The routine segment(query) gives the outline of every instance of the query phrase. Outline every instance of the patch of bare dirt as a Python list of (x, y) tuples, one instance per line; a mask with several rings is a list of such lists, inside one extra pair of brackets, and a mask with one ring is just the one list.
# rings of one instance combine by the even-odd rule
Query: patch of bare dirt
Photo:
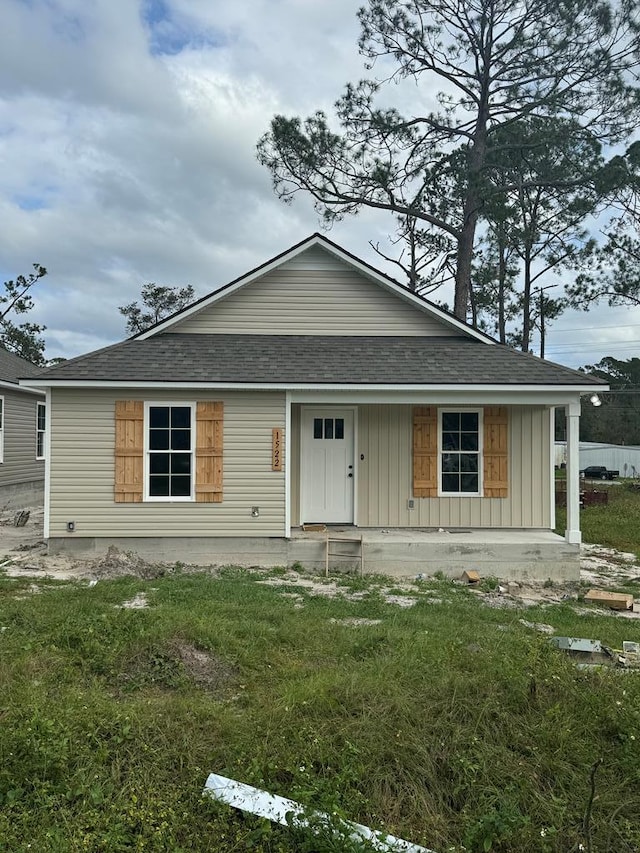
[[(42, 506), (23, 507), (19, 510), (4, 508), (0, 509), (0, 563), (15, 550), (21, 551), (33, 549), (44, 546), (43, 536), (44, 510)], [(14, 521), (18, 512), (28, 513), (28, 519), (25, 525), (20, 527), (15, 526)]]
[[(381, 594), (386, 603), (393, 604), (402, 608), (409, 608), (413, 606), (417, 603), (418, 599), (400, 595), (387, 593), (382, 589)], [(433, 599), (431, 599), (432, 603)]]
[(544, 634), (551, 635), (555, 633), (555, 628), (547, 624), (530, 622), (524, 619), (520, 619), (519, 622), (526, 627)]
[(613, 586), (623, 580), (633, 580), (640, 579), (640, 566), (634, 553), (623, 552), (597, 545), (582, 545), (581, 550), (581, 580), (596, 586)]
[(169, 649), (180, 661), (187, 675), (193, 682), (210, 691), (217, 692), (229, 686), (237, 678), (238, 670), (233, 666), (207, 651), (201, 650), (190, 644), (180, 640), (175, 640)]
[(176, 638), (159, 646), (141, 650), (134, 656), (123, 663), (123, 669), (116, 678), (117, 686), (125, 692), (148, 689), (175, 690), (188, 681), (208, 692), (227, 696), (231, 696), (229, 689), (237, 683), (238, 671), (235, 667), (210, 652), (198, 648), (182, 639)]
[(131, 599), (128, 600), (117, 606), (122, 609), (145, 609), (149, 607), (148, 599), (146, 593), (142, 592), (137, 594)]
[[(280, 575), (267, 577), (257, 582), (266, 585), (280, 587), (294, 587), (304, 591), (313, 596), (321, 596), (330, 598), (343, 597), (349, 600), (362, 600), (369, 592), (359, 591), (353, 592), (339, 585), (336, 579), (332, 578), (328, 579), (310, 577), (293, 570)], [(296, 593), (282, 592), (285, 596), (296, 595)]]
[(3, 508), (0, 512), (0, 571), (11, 577), (45, 577), (60, 580), (71, 580), (91, 576), (86, 565), (66, 557), (47, 554), (47, 547), (43, 539), (44, 511), (42, 506), (22, 508), (29, 512), (29, 518), (24, 526), (18, 527), (14, 525), (16, 510)]
[[(370, 590), (360, 591), (353, 591), (339, 583), (341, 578), (317, 579), (302, 575), (293, 569), (281, 575), (268, 577), (257, 582), (271, 586), (283, 586), (294, 587), (304, 591), (311, 596), (322, 596), (330, 598), (343, 598), (350, 601), (358, 601), (370, 595)], [(418, 598), (398, 594), (390, 590), (400, 590), (415, 593), (415, 586), (411, 583), (399, 583), (394, 581), (393, 587), (380, 587), (378, 591), (385, 602), (404, 608), (412, 607), (417, 603)], [(296, 598), (299, 604), (302, 598), (299, 593), (291, 592), (283, 592), (281, 595)]]
[[(96, 581), (131, 575), (148, 581), (175, 572), (175, 565), (146, 561), (134, 553), (112, 547), (101, 557), (79, 559), (60, 555), (48, 555), (43, 538), (43, 507), (24, 507), (30, 513), (26, 525), (19, 527), (14, 525), (16, 510), (0, 510), (0, 570), (10, 577)], [(584, 591), (584, 584), (598, 588), (613, 589), (621, 583), (640, 579), (640, 563), (634, 555), (597, 545), (583, 545), (581, 551), (581, 583), (503, 582), (495, 590), (474, 590), (490, 607), (513, 608), (573, 602), (576, 612), (592, 613), (595, 611), (579, 606), (577, 599)], [(258, 582), (283, 588), (281, 595), (292, 598), (295, 609), (304, 607), (304, 595), (337, 597), (357, 602), (370, 595), (370, 591), (352, 590), (332, 578), (312, 577), (290, 570), (281, 575), (265, 577)], [(401, 607), (412, 607), (419, 599), (436, 605), (440, 602), (431, 590), (417, 590), (414, 577), (405, 581), (394, 580), (393, 585), (377, 587), (377, 591), (386, 602)], [(640, 618), (640, 603), (636, 603), (632, 611), (616, 612), (620, 617), (633, 619)], [(202, 567), (181, 566), (182, 571), (201, 571)], [(143, 607), (141, 600), (130, 607)]]
[(17, 510), (0, 509), (0, 570), (10, 577), (36, 577), (63, 580), (101, 580), (125, 576), (134, 576), (143, 579), (151, 579), (163, 576), (175, 570), (170, 564), (147, 561), (135, 554), (110, 547), (105, 555), (93, 558), (89, 557), (77, 558), (67, 555), (48, 554), (46, 544), (43, 538), (44, 513), (42, 507), (28, 507), (23, 509), (30, 514), (25, 525), (19, 527), (14, 524)]
[(98, 580), (112, 579), (116, 577), (131, 576), (138, 577), (142, 579), (153, 579), (173, 573), (174, 569), (171, 565), (157, 562), (151, 563), (132, 552), (120, 550), (114, 546), (110, 546), (106, 554), (91, 561), (83, 562), (91, 571), (91, 576)]

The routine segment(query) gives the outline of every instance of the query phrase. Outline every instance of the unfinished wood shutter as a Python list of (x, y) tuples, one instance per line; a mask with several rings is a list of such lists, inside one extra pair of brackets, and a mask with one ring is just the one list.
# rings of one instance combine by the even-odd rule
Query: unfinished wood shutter
[(483, 416), (484, 428), (483, 453), (484, 483), (484, 496), (503, 498), (508, 497), (508, 433), (509, 429), (508, 412), (507, 407), (485, 407)]
[(195, 490), (197, 502), (222, 502), (223, 496), (223, 402), (197, 402), (196, 413), (196, 481)]
[(132, 400), (128, 401), (115, 401), (115, 457), (114, 502), (141, 502), (143, 498), (143, 463), (144, 441), (144, 401)]
[(413, 497), (436, 497), (438, 493), (438, 420), (436, 407), (414, 407), (413, 413)]

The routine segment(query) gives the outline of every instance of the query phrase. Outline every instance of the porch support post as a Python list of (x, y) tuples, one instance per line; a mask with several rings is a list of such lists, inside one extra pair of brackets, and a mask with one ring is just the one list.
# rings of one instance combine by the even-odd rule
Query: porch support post
[(567, 465), (566, 469), (567, 497), (567, 512), (565, 536), (566, 541), (571, 544), (581, 544), (580, 517), (580, 491), (579, 468), (579, 431), (580, 403), (578, 399), (566, 406)]
[(555, 431), (556, 409), (553, 405), (549, 410), (549, 438), (550, 460), (550, 528), (553, 532), (556, 526), (556, 503), (555, 460)]

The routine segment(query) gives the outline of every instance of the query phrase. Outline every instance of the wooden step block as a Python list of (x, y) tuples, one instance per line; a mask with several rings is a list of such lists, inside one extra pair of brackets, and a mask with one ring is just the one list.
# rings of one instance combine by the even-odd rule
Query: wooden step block
[(467, 570), (463, 572), (462, 579), (465, 582), (469, 584), (474, 584), (480, 582), (480, 576), (478, 571), (474, 570)]
[(632, 595), (628, 594), (592, 589), (585, 596), (585, 601), (593, 603), (602, 604), (614, 610), (629, 610), (633, 609), (633, 603), (634, 599)]

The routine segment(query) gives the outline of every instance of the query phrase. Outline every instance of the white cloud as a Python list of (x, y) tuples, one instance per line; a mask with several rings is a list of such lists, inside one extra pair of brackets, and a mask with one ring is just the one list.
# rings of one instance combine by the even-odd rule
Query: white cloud
[[(0, 274), (5, 280), (28, 270), (36, 260), (49, 268), (49, 274), (39, 286), (33, 320), (47, 324), (48, 356), (77, 354), (121, 338), (125, 327), (116, 307), (138, 297), (142, 283), (192, 284), (200, 295), (231, 280), (318, 229), (318, 222), (310, 201), (300, 196), (292, 206), (283, 206), (273, 194), (268, 173), (257, 163), (254, 146), (276, 111), (306, 115), (321, 107), (329, 112), (345, 83), (367, 74), (356, 49), (358, 0), (144, 0), (4, 0), (0, 14), (0, 253)], [(336, 226), (330, 236), (352, 251), (380, 265), (367, 240), (383, 242), (392, 222), (390, 215), (367, 211)], [(395, 91), (401, 102), (431, 101), (434, 94), (406, 86)]]

